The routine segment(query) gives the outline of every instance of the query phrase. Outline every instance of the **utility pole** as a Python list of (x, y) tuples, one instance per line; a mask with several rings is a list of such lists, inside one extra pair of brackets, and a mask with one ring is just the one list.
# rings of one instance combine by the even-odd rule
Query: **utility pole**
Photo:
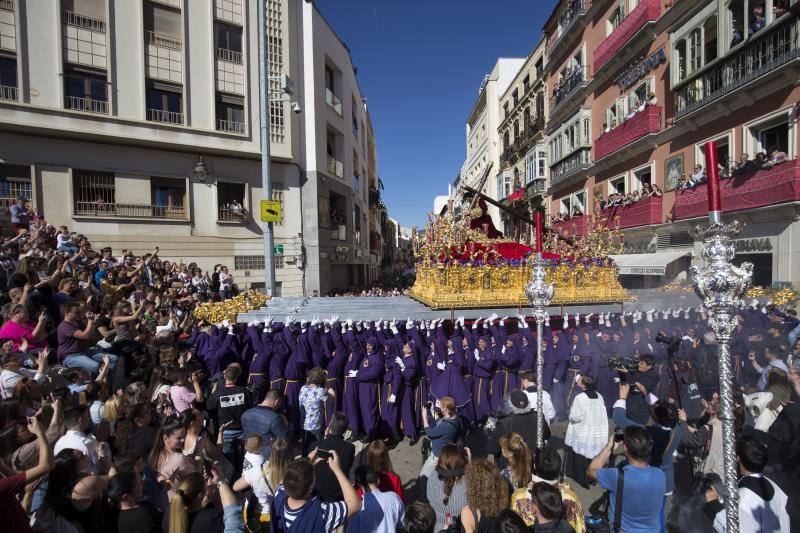
[[(271, 200), (270, 155), (270, 102), (269, 71), (267, 63), (266, 12), (266, 0), (258, 0), (258, 38), (259, 48), (258, 52), (259, 68), (259, 100), (260, 138), (262, 153), (261, 165), (262, 185), (262, 200)], [(275, 289), (274, 242), (272, 222), (264, 222), (263, 234), (265, 291), (268, 296), (273, 297)]]

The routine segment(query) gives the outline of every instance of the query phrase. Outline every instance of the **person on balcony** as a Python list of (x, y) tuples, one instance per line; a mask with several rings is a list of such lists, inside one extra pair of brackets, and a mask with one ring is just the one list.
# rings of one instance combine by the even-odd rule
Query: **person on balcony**
[(741, 43), (744, 39), (742, 24), (734, 20), (733, 23), (733, 34), (731, 42), (731, 48)]
[(706, 182), (706, 174), (702, 164), (697, 164), (694, 168), (691, 177), (692, 182), (696, 185)]
[(750, 36), (756, 33), (765, 27), (764, 6), (758, 6), (753, 8), (749, 26), (748, 27), (748, 35)]
[(246, 218), (245, 210), (240, 201), (235, 198), (230, 204), (230, 211), (231, 215), (235, 220), (240, 221), (244, 221)]
[(644, 183), (642, 186), (641, 194), (640, 195), (641, 199), (644, 199), (653, 196), (653, 193), (651, 187), (649, 183)]
[(656, 106), (658, 102), (657, 98), (654, 92), (650, 92), (647, 97), (647, 104), (650, 106)]
[(580, 206), (574, 206), (572, 210), (572, 216), (573, 218), (583, 216), (583, 214), (582, 210)]
[(769, 161), (774, 165), (780, 164), (788, 161), (789, 159), (788, 155), (784, 152), (779, 150), (776, 148), (771, 151)]
[(652, 187), (652, 191), (651, 196), (656, 197), (662, 197), (663, 193), (657, 184), (653, 184)]
[(678, 190), (695, 189), (696, 185), (686, 174), (682, 174), (679, 180), (677, 187)]

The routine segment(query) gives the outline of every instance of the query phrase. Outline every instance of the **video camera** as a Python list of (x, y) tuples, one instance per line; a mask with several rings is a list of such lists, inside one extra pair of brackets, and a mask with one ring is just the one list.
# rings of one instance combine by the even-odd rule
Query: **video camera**
[(608, 358), (608, 364), (609, 368), (617, 369), (622, 368), (626, 369), (629, 372), (636, 372), (638, 369), (638, 362), (635, 358), (629, 357), (625, 357), (617, 355), (614, 355)]

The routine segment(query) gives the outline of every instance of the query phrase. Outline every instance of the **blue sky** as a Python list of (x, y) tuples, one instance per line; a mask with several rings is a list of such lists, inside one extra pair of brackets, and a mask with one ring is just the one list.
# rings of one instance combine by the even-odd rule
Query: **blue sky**
[(379, 174), (385, 186), (383, 196), (391, 217), (398, 220), (403, 226), (424, 225), (436, 194), (446, 194), (448, 184), (457, 176), (465, 156), (465, 122), (475, 100), (481, 80), (490, 70), (498, 57), (526, 57), (541, 35), (541, 28), (556, 2), (552, 0), (316, 0), (317, 7), (351, 51), (353, 62), (358, 68), (358, 79), (362, 92), (366, 96), (376, 135)]

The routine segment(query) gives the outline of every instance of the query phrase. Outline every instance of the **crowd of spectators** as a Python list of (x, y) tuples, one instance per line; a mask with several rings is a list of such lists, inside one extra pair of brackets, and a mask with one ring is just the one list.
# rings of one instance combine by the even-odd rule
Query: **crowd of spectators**
[(368, 298), (402, 296), (408, 294), (408, 288), (394, 287), (385, 287), (373, 286), (373, 287), (358, 289), (359, 288), (338, 289), (334, 290), (329, 293), (329, 296), (334, 297), (340, 297), (355, 298), (357, 297)]
[[(766, 26), (765, 5), (761, 4), (752, 8), (748, 26), (747, 36), (750, 37), (757, 33)], [(732, 48), (745, 40), (745, 34), (742, 22), (734, 18), (731, 45)], [(788, 0), (774, 0), (772, 7), (773, 20), (780, 18), (788, 12)]]
[[(606, 526), (625, 531), (723, 531), (725, 521), (719, 405), (714, 372), (715, 341), (702, 308), (553, 318), (544, 322), (544, 391), (536, 388), (534, 330), (526, 317), (419, 321), (356, 321), (335, 317), (305, 321), (268, 319), (262, 324), (205, 323), (192, 314), (199, 302), (227, 298), (226, 270), (221, 266), (208, 278), (194, 265), (161, 260), (158, 247), (140, 256), (131, 251), (94, 250), (87, 239), (17, 211), (13, 232), (0, 243), (0, 315), (0, 508), (7, 531), (100, 532), (348, 532), (583, 532)], [(736, 374), (740, 519), (747, 531), (789, 531), (789, 492), (773, 478), (780, 474), (795, 475), (800, 454), (800, 380), (793, 366), (800, 323), (792, 312), (757, 306), (743, 311), (730, 345)], [(402, 480), (393, 464), (393, 446), (403, 439), (424, 451), (418, 478)], [(594, 512), (569, 484), (608, 490), (607, 511)], [(567, 423), (563, 454), (549, 427), (559, 419)], [(654, 339), (657, 332), (675, 337), (678, 353), (670, 355)], [(690, 468), (702, 484), (681, 484), (680, 468)], [(535, 407), (541, 398), (545, 423), (539, 435)], [(637, 358), (633, 365), (611, 361), (616, 354)], [(472, 443), (483, 443), (480, 455), (473, 454)]]
[(619, 125), (623, 124), (634, 117), (638, 114), (644, 112), (648, 107), (657, 105), (658, 101), (654, 91), (647, 94), (646, 98), (641, 99), (627, 114), (626, 113), (619, 124), (616, 118), (612, 118), (611, 122), (604, 123), (600, 136), (601, 138)]
[[(758, 152), (752, 160), (748, 153), (742, 153), (739, 159), (729, 159), (719, 163), (719, 172), (721, 178), (731, 178), (740, 174), (753, 172), (759, 170), (769, 169), (786, 162), (790, 161), (789, 156), (784, 152), (776, 148), (769, 151), (769, 155), (764, 152)], [(685, 174), (680, 177), (677, 187), (678, 190), (687, 189), (693, 189), (698, 185), (707, 182), (706, 170), (704, 169), (702, 164), (697, 164), (693, 169), (690, 175)]]
[(600, 210), (612, 209), (612, 208), (632, 205), (640, 201), (653, 197), (660, 197), (664, 195), (657, 184), (643, 183), (641, 190), (638, 189), (626, 194), (624, 193), (613, 193), (608, 196), (607, 200), (600, 200)]
[(580, 63), (575, 63), (566, 72), (561, 75), (553, 90), (553, 96), (556, 102), (558, 103), (571, 93), (583, 80), (583, 67)]

